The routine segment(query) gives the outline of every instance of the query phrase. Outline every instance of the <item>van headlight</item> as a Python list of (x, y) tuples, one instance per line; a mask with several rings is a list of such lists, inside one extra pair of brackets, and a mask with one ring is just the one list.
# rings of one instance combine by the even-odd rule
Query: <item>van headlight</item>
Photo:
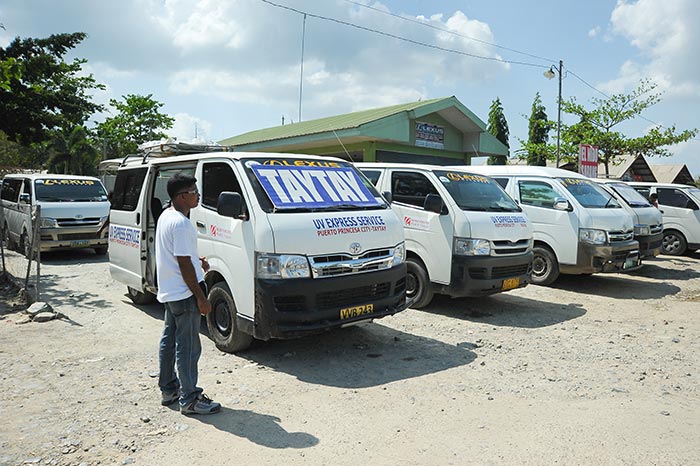
[(57, 220), (54, 218), (45, 217), (41, 217), (40, 229), (41, 228), (57, 228), (58, 226)]
[(579, 229), (579, 240), (585, 242), (593, 244), (607, 244), (607, 235), (605, 230), (593, 229)]
[(305, 256), (297, 255), (285, 255), (266, 253), (258, 253), (256, 259), (256, 275), (258, 278), (273, 279), (306, 278), (310, 276), (310, 269), (308, 261)]
[(483, 255), (490, 255), (491, 249), (489, 241), (485, 239), (455, 238), (453, 245), (453, 253), (456, 255), (466, 255), (470, 256)]
[(392, 266), (396, 266), (406, 261), (405, 260), (406, 255), (405, 252), (405, 243), (403, 242), (397, 245), (394, 249), (393, 254), (393, 262)]
[(641, 224), (636, 224), (638, 225), (634, 225), (634, 235), (637, 236), (647, 236), (651, 234), (650, 226), (649, 225)]

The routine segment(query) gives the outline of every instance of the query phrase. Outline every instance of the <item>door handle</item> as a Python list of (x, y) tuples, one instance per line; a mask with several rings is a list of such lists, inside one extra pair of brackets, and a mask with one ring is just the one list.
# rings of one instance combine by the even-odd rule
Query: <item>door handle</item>
[(206, 226), (203, 222), (199, 221), (196, 221), (196, 226), (199, 228), (206, 228)]

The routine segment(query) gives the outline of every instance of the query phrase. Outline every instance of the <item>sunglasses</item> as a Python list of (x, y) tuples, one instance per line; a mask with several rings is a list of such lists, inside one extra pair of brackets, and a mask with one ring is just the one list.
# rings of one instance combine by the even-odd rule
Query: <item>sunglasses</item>
[(195, 190), (188, 191), (184, 191), (177, 193), (177, 195), (186, 194), (190, 194), (199, 195), (199, 193), (198, 189), (193, 189)]

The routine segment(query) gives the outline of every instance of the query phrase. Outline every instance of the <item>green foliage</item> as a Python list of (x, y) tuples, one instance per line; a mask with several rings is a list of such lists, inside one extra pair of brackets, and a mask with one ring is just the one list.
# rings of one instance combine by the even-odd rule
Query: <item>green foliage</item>
[(551, 158), (551, 149), (548, 145), (549, 133), (554, 124), (547, 118), (546, 110), (541, 101), (540, 93), (537, 92), (533, 102), (528, 125), (528, 141), (519, 140), (522, 146), (519, 152), (524, 155), (528, 165), (545, 166), (548, 158)]
[(579, 117), (579, 123), (562, 128), (562, 152), (569, 154), (568, 159), (577, 159), (578, 144), (590, 144), (598, 147), (599, 161), (605, 165), (605, 174), (609, 174), (609, 164), (614, 163), (616, 158), (625, 154), (649, 156), (670, 156), (667, 146), (688, 140), (698, 134), (696, 129), (677, 132), (675, 126), (669, 128), (655, 127), (642, 136), (631, 138), (616, 129), (622, 123), (637, 117), (645, 110), (661, 101), (659, 93), (654, 92), (657, 86), (649, 80), (642, 80), (636, 89), (628, 94), (620, 93), (604, 99), (592, 98), (593, 108), (589, 110), (579, 103), (573, 98), (562, 103), (562, 111)]
[[(508, 148), (509, 148), (509, 144), (508, 140), (509, 136), (509, 131), (508, 124), (505, 117), (501, 103), (499, 98), (497, 97), (492, 103), (489, 110), (487, 130)], [(489, 165), (506, 165), (507, 155), (505, 156), (490, 156), (488, 162)]]
[(47, 164), (48, 172), (57, 173), (80, 175), (97, 175), (97, 165), (101, 159), (101, 155), (95, 147), (91, 144), (88, 131), (82, 126), (77, 125), (68, 130), (58, 131), (54, 133), (48, 146), (50, 154)]
[(8, 91), (12, 90), (10, 85), (13, 80), (19, 80), (22, 74), (20, 64), (15, 58), (11, 57), (0, 61), (0, 89)]
[(70, 64), (63, 61), (64, 55), (86, 38), (86, 33), (72, 33), (70, 34), (56, 34), (44, 39), (21, 39), (17, 37), (4, 49), (0, 48), (0, 61), (10, 68), (9, 73), (15, 77), (20, 73), (20, 79), (9, 79), (9, 90), (0, 92), (0, 128), (11, 140), (27, 146), (48, 141), (52, 131), (83, 124), (94, 112), (102, 110), (102, 106), (92, 102), (90, 92), (96, 89), (104, 89), (103, 85), (97, 83), (91, 74), (86, 76), (78, 76), (87, 60), (75, 58)]
[(108, 118), (96, 126), (96, 139), (104, 148), (108, 158), (122, 157), (128, 154), (137, 152), (138, 145), (147, 141), (168, 137), (163, 131), (172, 128), (175, 119), (158, 111), (164, 104), (152, 99), (152, 95), (143, 96), (130, 94), (122, 97), (123, 103), (114, 99), (110, 100), (110, 105), (116, 109), (116, 115)]
[(32, 169), (38, 169), (41, 165), (41, 161), (45, 159), (45, 153), (40, 146), (27, 147), (10, 140), (4, 132), (0, 130), (0, 177), (7, 173), (16, 172), (19, 168)]

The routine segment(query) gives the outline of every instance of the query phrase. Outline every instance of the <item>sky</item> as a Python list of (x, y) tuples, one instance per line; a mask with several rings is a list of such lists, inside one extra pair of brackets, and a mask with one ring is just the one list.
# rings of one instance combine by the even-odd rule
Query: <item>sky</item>
[[(83, 0), (3, 0), (0, 4), (0, 46), (5, 47), (16, 37), (46, 37), (57, 33), (86, 32), (88, 37), (67, 57), (88, 59), (84, 69), (107, 87), (94, 93), (94, 101), (104, 104), (129, 94), (147, 95), (164, 104), (161, 110), (177, 119), (169, 134), (181, 140), (219, 140), (258, 129), (367, 109), (453, 95), (485, 122), (492, 100), (500, 98), (509, 127), (511, 155), (527, 137), (527, 122), (535, 94), (539, 92), (550, 120), (557, 120), (558, 76), (548, 81), (542, 73), (563, 60), (562, 95), (592, 108), (591, 98), (632, 91), (642, 79), (652, 79), (662, 94), (662, 101), (642, 114), (643, 118), (622, 124), (618, 130), (633, 138), (657, 124), (682, 130), (700, 128), (700, 62), (696, 48), (700, 43), (700, 3), (696, 0), (498, 0), (135, 0), (105, 1)], [(651, 163), (686, 164), (694, 178), (700, 177), (700, 135), (689, 141), (670, 148), (673, 157), (649, 159)], [(111, 114), (94, 115), (88, 127)], [(562, 114), (562, 123), (575, 123), (574, 117)], [(556, 142), (556, 131), (551, 131), (551, 141)]]

